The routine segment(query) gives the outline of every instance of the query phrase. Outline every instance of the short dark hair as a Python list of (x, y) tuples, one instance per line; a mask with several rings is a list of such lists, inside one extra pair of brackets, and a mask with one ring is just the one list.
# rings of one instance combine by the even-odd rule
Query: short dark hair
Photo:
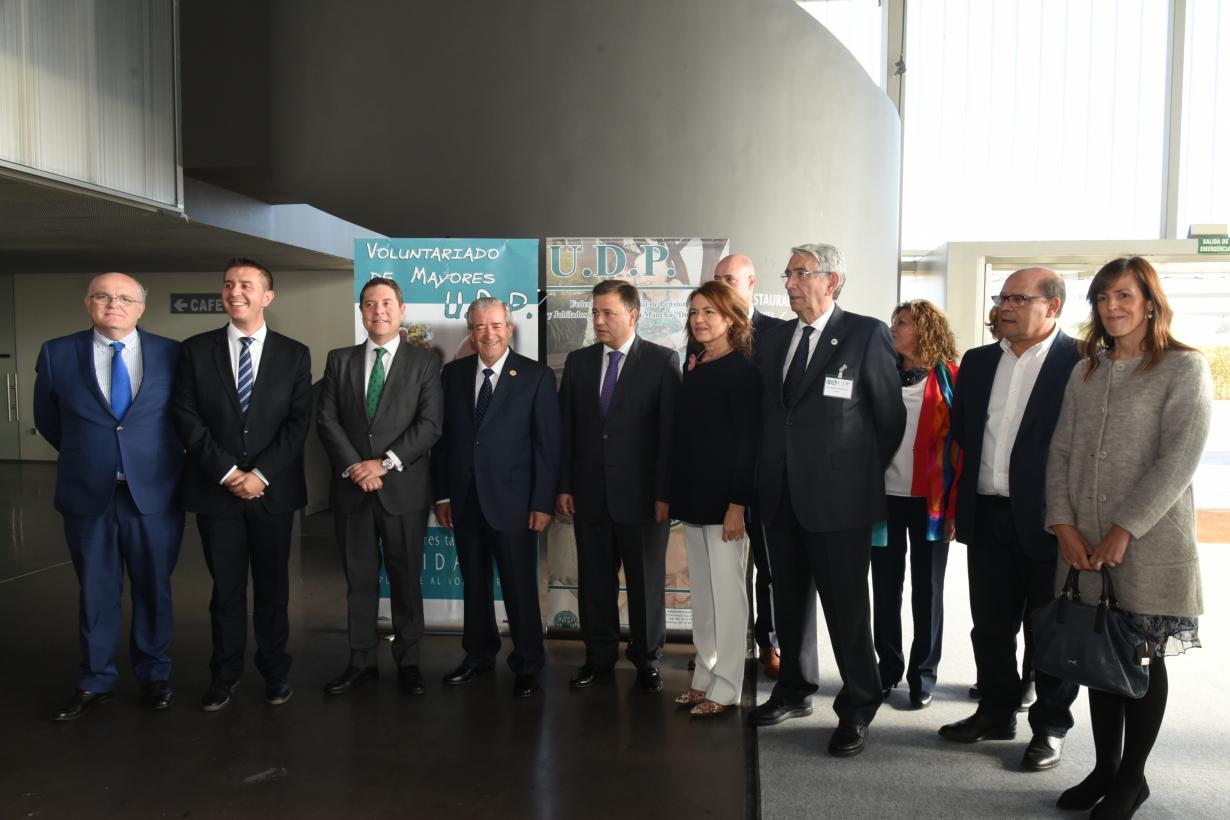
[(250, 267), (259, 271), (263, 280), (267, 290), (273, 290), (273, 277), (271, 271), (263, 265), (249, 258), (236, 256), (230, 259), (227, 263), (224, 269), (224, 274), (235, 268), (246, 267)]
[(636, 310), (639, 314), (640, 304), (639, 292), (636, 287), (627, 281), (614, 279), (607, 279), (598, 283), (593, 289), (593, 295), (595, 299), (600, 296), (616, 292), (626, 309), (630, 312)]
[(363, 285), (359, 297), (359, 303), (362, 304), (366, 292), (371, 288), (382, 285), (391, 288), (395, 294), (398, 304), (400, 305), (404, 304), (404, 300), (403, 293), (398, 283), (393, 278), (379, 277), (373, 277)]

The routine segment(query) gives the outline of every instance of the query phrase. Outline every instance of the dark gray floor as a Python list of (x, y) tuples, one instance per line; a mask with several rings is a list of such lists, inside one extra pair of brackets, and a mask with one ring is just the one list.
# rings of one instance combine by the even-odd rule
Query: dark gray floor
[(422, 666), (430, 684), (427, 697), (413, 699), (398, 695), (388, 654), (381, 658), (382, 680), (343, 698), (326, 701), (319, 687), (345, 664), (344, 587), (326, 517), (309, 517), (292, 562), (291, 608), (294, 699), (280, 709), (264, 705), (259, 674), (247, 673), (229, 707), (212, 716), (195, 705), (208, 679), (208, 577), (191, 517), (175, 579), (177, 624), (173, 652), (178, 700), (167, 713), (141, 710), (126, 657), (120, 659), (121, 679), (116, 698), (73, 723), (50, 723), (45, 714), (74, 689), (77, 663), (76, 612), (77, 584), (51, 503), (53, 466), (0, 464), (0, 783), (0, 818), (476, 817), (743, 817), (747, 791), (744, 731), (736, 713), (712, 721), (692, 721), (671, 704), (672, 694), (686, 687), (689, 646), (667, 646), (665, 694), (651, 697), (635, 688), (632, 668), (619, 668), (615, 683), (580, 692), (568, 691), (567, 678), (583, 656), (579, 642), (549, 641), (543, 694), (524, 702), (510, 698), (511, 676), (506, 667), (461, 690), (444, 691), (438, 679), (461, 658), (458, 638), (429, 637)]

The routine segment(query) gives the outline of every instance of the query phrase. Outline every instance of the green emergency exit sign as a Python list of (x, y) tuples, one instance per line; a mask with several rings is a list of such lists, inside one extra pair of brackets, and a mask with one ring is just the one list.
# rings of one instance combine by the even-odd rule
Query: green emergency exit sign
[(1198, 253), (1205, 254), (1230, 254), (1230, 237), (1224, 236), (1200, 236), (1198, 239)]

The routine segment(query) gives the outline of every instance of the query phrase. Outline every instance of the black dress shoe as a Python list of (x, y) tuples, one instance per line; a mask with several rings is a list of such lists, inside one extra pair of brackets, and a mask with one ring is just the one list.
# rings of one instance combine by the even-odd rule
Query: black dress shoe
[(1029, 771), (1043, 771), (1056, 767), (1060, 762), (1064, 738), (1038, 734), (1034, 734), (1026, 749), (1022, 761), (1022, 769)]
[(400, 691), (404, 694), (417, 696), (425, 694), (426, 689), (424, 680), (418, 665), (409, 665), (398, 668), (398, 683)]
[(828, 749), (829, 753), (834, 756), (845, 757), (857, 755), (863, 750), (867, 733), (867, 725), (851, 721), (841, 720), (831, 738)]
[(597, 680), (599, 676), (608, 673), (610, 669), (603, 669), (586, 664), (581, 666), (570, 680), (569, 683), (570, 688), (578, 689), (592, 686)]
[(1114, 775), (1103, 775), (1099, 770), (1095, 769), (1080, 783), (1064, 791), (1057, 800), (1056, 805), (1060, 809), (1088, 811), (1104, 798), (1108, 791)]
[(200, 702), (201, 709), (206, 712), (214, 712), (225, 708), (229, 703), (231, 694), (238, 684), (237, 680), (233, 682), (214, 680), (210, 685)]
[(893, 689), (897, 687), (897, 683), (888, 686), (884, 686), (882, 690), (882, 700), (887, 701), (891, 694)]
[(145, 708), (153, 710), (162, 710), (167, 708), (172, 704), (174, 697), (174, 691), (166, 680), (148, 682), (142, 686), (141, 703)]
[(642, 669), (638, 670), (638, 682), (643, 691), (647, 693), (654, 694), (659, 693), (663, 691), (663, 681), (659, 669), (650, 667), (647, 667)]
[(1150, 797), (1150, 792), (1147, 782), (1142, 779), (1138, 785), (1133, 786), (1129, 784), (1120, 788), (1113, 786), (1102, 800), (1094, 808), (1089, 816), (1090, 820), (1131, 820), (1138, 808)]
[(1016, 728), (1015, 718), (1006, 724), (995, 723), (980, 713), (976, 713), (970, 717), (941, 727), (939, 731), (940, 735), (949, 741), (968, 743), (978, 742), (984, 740), (1007, 740), (1015, 738)]
[(809, 716), (814, 712), (809, 704), (787, 705), (774, 697), (770, 698), (750, 711), (748, 718), (748, 723), (755, 726), (768, 726), (777, 724), (789, 719)]
[(932, 692), (920, 691), (911, 691), (910, 696), (910, 700), (911, 706), (915, 709), (925, 709), (931, 705), (933, 698)]
[(96, 693), (78, 689), (71, 698), (52, 714), (51, 719), (55, 721), (68, 721), (76, 719), (91, 709), (94, 705), (108, 701), (113, 697), (113, 692)]
[(493, 667), (474, 668), (463, 663), (447, 674), (443, 677), (442, 682), (446, 685), (452, 686), (461, 685), (471, 682), (482, 674), (493, 671)]
[(378, 680), (378, 669), (375, 665), (366, 667), (349, 666), (337, 677), (327, 682), (323, 687), (326, 694), (333, 695), (340, 695), (348, 693), (366, 682)]
[(265, 702), (270, 705), (275, 706), (281, 706), (290, 700), (293, 695), (293, 689), (286, 680), (281, 681), (267, 682), (265, 690)]
[(527, 698), (531, 696), (539, 689), (536, 676), (532, 674), (515, 674), (513, 689), (513, 696), (517, 698)]

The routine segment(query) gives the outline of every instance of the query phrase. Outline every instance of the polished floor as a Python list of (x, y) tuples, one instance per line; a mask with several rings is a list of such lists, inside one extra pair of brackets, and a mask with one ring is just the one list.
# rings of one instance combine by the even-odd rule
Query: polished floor
[(346, 662), (343, 583), (327, 515), (307, 517), (292, 562), (291, 608), (294, 699), (277, 709), (262, 702), (262, 681), (254, 669), (246, 675), (226, 710), (206, 715), (195, 705), (208, 679), (208, 576), (191, 516), (176, 574), (175, 705), (164, 713), (144, 711), (124, 656), (117, 697), (72, 723), (52, 723), (46, 714), (74, 689), (77, 665), (76, 608), (77, 583), (51, 502), (54, 466), (0, 464), (0, 722), (0, 818), (468, 818), (491, 817), (575, 818), (745, 817), (756, 786), (749, 779), (748, 735), (736, 713), (701, 722), (676, 711), (669, 696), (687, 686), (690, 646), (667, 646), (665, 694), (650, 697), (636, 688), (632, 668), (621, 666), (613, 683), (574, 693), (566, 681), (583, 656), (575, 641), (550, 641), (542, 694), (521, 702), (510, 697), (512, 677), (505, 666), (460, 690), (445, 690), (438, 681), (461, 657), (457, 637), (429, 637), (423, 664), (429, 694), (411, 699), (397, 693), (390, 656), (381, 656), (382, 680), (341, 698), (326, 699), (319, 687)]

